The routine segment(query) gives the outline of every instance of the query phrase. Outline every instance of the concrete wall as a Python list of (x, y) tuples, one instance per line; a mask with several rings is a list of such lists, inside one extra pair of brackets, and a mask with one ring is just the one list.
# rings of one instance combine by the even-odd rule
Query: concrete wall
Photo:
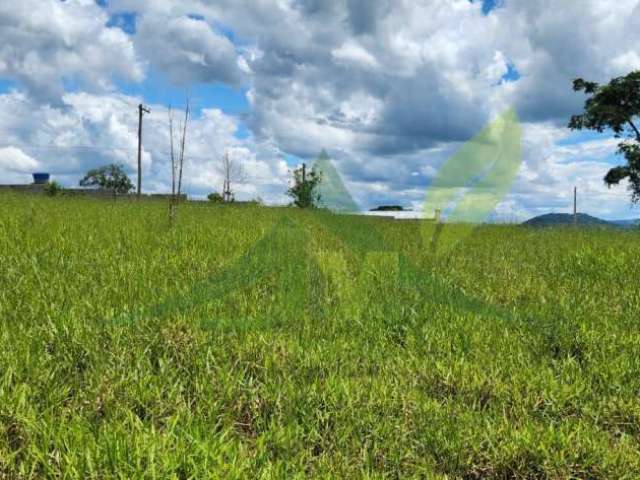
[(39, 194), (43, 193), (44, 189), (44, 184), (22, 184), (20, 185), (0, 185), (0, 192), (13, 192), (26, 193)]
[[(84, 188), (63, 188), (61, 193), (66, 196), (88, 197), (106, 199), (137, 199), (136, 193), (120, 194), (108, 190)], [(9, 192), (33, 194), (44, 194), (45, 185), (39, 184), (25, 184), (21, 185), (0, 185), (0, 192)], [(164, 200), (169, 201), (171, 194), (142, 194), (140, 199), (151, 200)], [(181, 193), (180, 197), (181, 201), (187, 201), (187, 195)]]

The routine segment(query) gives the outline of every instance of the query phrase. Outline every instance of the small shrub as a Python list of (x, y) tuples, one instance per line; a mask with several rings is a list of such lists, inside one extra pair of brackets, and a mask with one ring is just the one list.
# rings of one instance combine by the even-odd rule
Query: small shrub
[(63, 188), (62, 187), (58, 182), (54, 181), (50, 181), (45, 185), (44, 190), (45, 194), (51, 197), (57, 196), (58, 195), (62, 192)]
[(223, 203), (224, 199), (222, 195), (216, 192), (211, 192), (207, 197), (209, 201), (209, 202), (217, 204), (218, 203)]

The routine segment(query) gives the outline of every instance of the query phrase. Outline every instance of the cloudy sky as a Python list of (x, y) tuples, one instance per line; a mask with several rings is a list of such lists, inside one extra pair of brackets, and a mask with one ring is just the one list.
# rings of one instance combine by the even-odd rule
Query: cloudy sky
[(33, 170), (49, 171), (62, 185), (75, 185), (86, 170), (107, 163), (122, 163), (135, 178), (137, 105), (143, 101), (152, 111), (145, 119), (144, 191), (167, 191), (170, 177), (167, 107), (182, 108), (188, 94), (196, 110), (187, 144), (186, 190), (195, 197), (221, 188), (220, 159), (226, 148), (244, 167), (246, 178), (236, 189), (240, 199), (259, 197), (270, 203), (284, 203), (289, 170), (299, 162), (313, 160), (323, 147), (328, 151), (357, 201), (365, 208), (389, 202), (419, 208), (438, 166), (507, 107), (514, 107), (523, 123), (523, 164), (510, 193), (499, 206), (495, 217), (511, 221), (550, 211), (563, 212), (571, 209), (573, 184), (579, 186), (581, 210), (610, 219), (640, 216), (640, 211), (631, 208), (625, 186), (608, 190), (601, 181), (608, 168), (623, 160), (614, 155), (616, 141), (610, 136), (571, 132), (565, 127), (571, 115), (579, 112), (585, 97), (571, 90), (571, 80), (578, 76), (602, 82), (640, 68), (640, 0), (195, 0), (24, 0), (0, 3), (0, 183), (27, 182)]

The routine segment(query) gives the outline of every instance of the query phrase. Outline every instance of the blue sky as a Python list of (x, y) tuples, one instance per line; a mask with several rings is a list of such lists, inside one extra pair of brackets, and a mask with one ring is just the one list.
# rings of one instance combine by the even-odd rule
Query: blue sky
[(15, 81), (9, 80), (11, 79), (0, 78), (0, 93), (5, 93), (12, 89), (16, 88), (17, 85)]
[[(636, 216), (624, 187), (608, 190), (601, 181), (608, 168), (621, 162), (610, 136), (567, 130), (569, 116), (580, 111), (584, 98), (571, 90), (571, 82), (577, 75), (600, 81), (640, 68), (640, 30), (632, 20), (640, 17), (640, 0), (589, 0), (561, 3), (550, 11), (543, 0), (453, 0), (445, 2), (389, 2), (385, 0), (265, 1), (237, 0), (159, 0), (154, 2), (57, 0), (23, 0), (25, 9), (0, 8), (0, 22), (18, 27), (0, 32), (0, 41), (13, 48), (0, 50), (0, 101), (12, 117), (0, 118), (0, 175), (12, 181), (27, 181), (30, 168), (47, 169), (63, 183), (73, 185), (87, 169), (108, 161), (120, 162), (135, 177), (136, 106), (141, 100), (153, 110), (145, 119), (145, 187), (149, 192), (167, 189), (167, 106), (180, 109), (189, 95), (194, 113), (188, 143), (190, 166), (186, 174), (186, 189), (197, 198), (221, 187), (220, 158), (229, 152), (249, 173), (236, 185), (238, 198), (260, 197), (271, 203), (284, 203), (290, 168), (303, 161), (310, 163), (325, 148), (360, 204), (366, 209), (387, 202), (420, 209), (437, 167), (506, 108), (515, 108), (522, 122), (522, 171), (496, 213), (498, 217), (523, 219), (536, 214), (570, 209), (569, 193), (575, 184), (588, 194), (583, 210), (608, 218)], [(591, 42), (572, 42), (577, 38), (590, 38)]]
[(236, 88), (221, 84), (200, 84), (196, 83), (185, 86), (174, 85), (170, 82), (160, 73), (151, 72), (142, 83), (122, 83), (118, 84), (118, 90), (125, 94), (143, 97), (146, 103), (152, 104), (158, 103), (180, 107), (185, 105), (187, 96), (195, 110), (199, 111), (204, 108), (217, 107), (225, 113), (233, 115), (240, 115), (249, 113), (250, 107), (246, 96), (247, 88)]
[[(250, 113), (250, 106), (246, 96), (247, 92), (247, 87), (233, 87), (219, 83), (191, 83), (187, 85), (177, 85), (156, 69), (150, 67), (143, 82), (118, 82), (118, 90), (123, 93), (143, 98), (145, 103), (169, 105), (179, 108), (184, 106), (188, 96), (190, 104), (195, 115), (199, 115), (204, 108), (217, 108), (227, 114), (235, 116), (238, 120), (239, 126), (235, 136), (240, 139), (245, 139), (251, 134), (243, 119)], [(136, 35), (137, 13), (129, 11), (121, 11), (110, 15), (105, 26), (119, 28), (129, 35)], [(236, 36), (232, 29), (218, 22), (212, 22), (212, 26), (223, 35), (233, 41)], [(201, 21), (205, 20), (202, 15), (192, 13), (187, 15), (190, 18)], [(96, 0), (99, 5), (107, 8), (107, 2), (103, 0)]]
[(130, 34), (136, 34), (136, 17), (135, 13), (129, 12), (119, 12), (111, 15), (106, 25), (108, 27), (116, 27), (122, 29), (125, 33)]
[(484, 14), (488, 14), (494, 9), (501, 5), (502, 1), (503, 0), (483, 0), (482, 3), (482, 10)]

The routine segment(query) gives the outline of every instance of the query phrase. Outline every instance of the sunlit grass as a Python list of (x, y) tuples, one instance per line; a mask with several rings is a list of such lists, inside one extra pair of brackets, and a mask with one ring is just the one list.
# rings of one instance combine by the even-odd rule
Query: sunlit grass
[(434, 256), (424, 243), (418, 223), (266, 208), (182, 204), (175, 227), (170, 229), (164, 203), (105, 202), (79, 199), (2, 196), (0, 206), (0, 478), (639, 478), (640, 438), (640, 233), (609, 230), (536, 230), (507, 226), (483, 226), (445, 255)]

